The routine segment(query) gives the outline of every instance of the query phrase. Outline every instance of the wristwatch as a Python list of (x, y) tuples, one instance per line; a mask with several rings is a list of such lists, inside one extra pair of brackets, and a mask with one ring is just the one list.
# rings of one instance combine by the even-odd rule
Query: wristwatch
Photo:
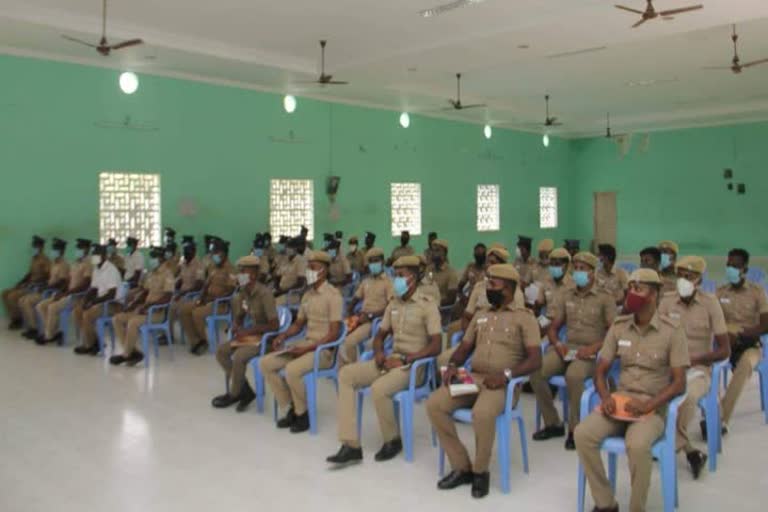
[(512, 379), (512, 370), (507, 368), (508, 369), (504, 369), (504, 374), (508, 382)]

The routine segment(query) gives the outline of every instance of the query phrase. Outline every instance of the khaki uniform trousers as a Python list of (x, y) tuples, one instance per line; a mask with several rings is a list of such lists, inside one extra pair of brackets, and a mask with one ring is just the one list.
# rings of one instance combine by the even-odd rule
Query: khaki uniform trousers
[[(679, 406), (676, 430), (676, 451), (684, 450), (687, 454), (694, 450), (688, 434), (688, 427), (695, 414), (698, 409), (698, 401), (709, 392), (711, 381), (711, 377), (708, 372), (709, 369), (704, 369), (694, 377), (687, 380), (686, 390), (687, 394), (685, 401)], [(695, 369), (689, 371), (695, 371)]]
[(42, 294), (31, 291), (20, 298), (18, 302), (21, 311), (25, 326), (30, 329), (37, 329), (37, 321), (35, 307), (40, 300), (42, 300)]
[[(426, 408), (431, 423), (437, 433), (441, 445), (447, 455), (453, 471), (473, 471), (478, 474), (488, 471), (496, 434), (496, 417), (504, 411), (506, 387), (495, 390), (490, 390), (482, 386), (481, 378), (476, 374), (472, 374), (480, 388), (480, 393), (455, 397), (451, 397), (449, 389), (444, 386), (433, 393), (427, 401)], [(465, 446), (460, 441), (452, 414), (456, 409), (472, 407), (472, 424), (475, 434), (476, 451), (474, 464), (472, 464)], [(518, 401), (516, 395), (514, 402)]]
[(754, 369), (762, 358), (762, 351), (759, 347), (745, 350), (733, 370), (732, 378), (727, 388), (721, 404), (722, 414), (722, 422), (727, 424), (731, 419), (735, 406), (741, 395), (746, 384), (749, 380)]
[(224, 371), (228, 382), (230, 383), (229, 390), (229, 395), (236, 397), (240, 395), (244, 384), (246, 380), (246, 374), (249, 363), (252, 359), (259, 356), (261, 349), (259, 336), (253, 336), (245, 338), (250, 344), (236, 347), (232, 347), (230, 342), (219, 344), (216, 350), (216, 359)]
[[(260, 369), (279, 406), (285, 408), (292, 404), (295, 414), (300, 415), (307, 412), (306, 391), (302, 377), (313, 370), (314, 358), (314, 352), (309, 352), (297, 358), (284, 354), (268, 354), (260, 360)], [(323, 350), (319, 358), (320, 368), (325, 369), (330, 368), (332, 361), (332, 354), (330, 350)], [(290, 346), (307, 346), (307, 342), (299, 342)], [(278, 373), (285, 368), (285, 379)]]
[(19, 288), (14, 288), (3, 290), (2, 295), (3, 304), (10, 320), (14, 321), (23, 318), (19, 304), (19, 300), (29, 291), (25, 288), (21, 287)]
[[(38, 303), (36, 307), (37, 312), (43, 322), (44, 335), (48, 340), (54, 337), (59, 330), (59, 325), (60, 313), (68, 306), (70, 299), (67, 295), (60, 298), (48, 298)], [(72, 307), (73, 313), (78, 304), (82, 303), (82, 297), (73, 300)], [(79, 320), (77, 320), (79, 326)]]
[(337, 409), (338, 429), (339, 440), (344, 443), (354, 448), (360, 448), (360, 441), (358, 437), (356, 407), (357, 402), (356, 391), (361, 388), (371, 386), (371, 396), (376, 412), (384, 444), (399, 437), (399, 425), (397, 424), (392, 397), (395, 393), (407, 389), (409, 381), (410, 371), (396, 368), (382, 374), (374, 361), (367, 361), (346, 366), (341, 371), (339, 377), (339, 393)]
[(357, 328), (347, 335), (341, 346), (340, 359), (340, 364), (357, 362), (358, 356), (358, 345), (365, 340), (370, 338), (372, 330), (372, 322), (367, 322), (360, 325)]
[(461, 331), (461, 320), (457, 320), (448, 324), (446, 327), (445, 345), (444, 348), (449, 350), (452, 337), (455, 333)]
[(600, 445), (605, 438), (624, 435), (630, 473), (631, 489), (630, 512), (644, 512), (646, 503), (653, 461), (651, 451), (651, 447), (663, 433), (665, 425), (664, 420), (660, 415), (655, 414), (641, 421), (631, 423), (614, 420), (603, 415), (599, 410), (591, 414), (578, 425), (575, 431), (575, 443), (579, 458), (584, 467), (585, 473), (596, 507), (601, 508), (610, 508), (617, 505), (601, 458)]
[[(81, 304), (78, 307), (79, 311), (82, 346), (88, 348), (93, 347), (97, 342), (96, 320), (101, 316), (104, 305), (103, 303), (98, 303), (87, 309), (83, 309)], [(119, 306), (113, 303), (107, 308), (107, 315), (112, 316), (119, 310)]]
[[(139, 328), (146, 323), (147, 314), (140, 314), (134, 311), (130, 311), (116, 314), (113, 319), (113, 324), (116, 336), (122, 347), (124, 356), (137, 351), (137, 346), (140, 336)], [(152, 322), (162, 322), (164, 318), (164, 312), (154, 312)]]
[(534, 392), (544, 420), (544, 425), (548, 427), (560, 425), (560, 418), (554, 403), (554, 399), (548, 381), (550, 377), (557, 375), (565, 375), (569, 405), (569, 416), (567, 420), (569, 429), (572, 433), (579, 421), (580, 404), (581, 396), (584, 390), (584, 383), (586, 379), (594, 375), (596, 363), (593, 361), (575, 360), (569, 363), (564, 362), (554, 348), (550, 347), (543, 356), (541, 368), (530, 375), (530, 383)]
[(205, 341), (207, 328), (206, 317), (212, 314), (213, 308), (213, 302), (198, 307), (195, 302), (185, 302), (179, 306), (179, 316), (188, 345), (192, 347), (200, 341)]

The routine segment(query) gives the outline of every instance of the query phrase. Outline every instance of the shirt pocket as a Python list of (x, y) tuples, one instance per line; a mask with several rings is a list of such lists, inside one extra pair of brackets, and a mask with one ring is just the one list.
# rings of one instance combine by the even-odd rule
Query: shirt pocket
[(665, 350), (658, 348), (648, 348), (640, 352), (636, 355), (637, 360), (636, 364), (649, 370), (659, 370), (667, 366), (668, 366), (668, 355)]

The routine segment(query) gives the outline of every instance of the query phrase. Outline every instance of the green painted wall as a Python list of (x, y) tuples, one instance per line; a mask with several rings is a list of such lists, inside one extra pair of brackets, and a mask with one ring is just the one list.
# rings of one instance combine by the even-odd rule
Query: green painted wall
[[(576, 163), (571, 183), (571, 228), (584, 239), (592, 239), (593, 191), (616, 191), (618, 212), (618, 246), (623, 254), (635, 253), (645, 246), (652, 245), (663, 239), (674, 239), (681, 245), (681, 252), (705, 255), (722, 255), (730, 248), (740, 245), (756, 255), (765, 255), (768, 251), (765, 198), (768, 193), (768, 146), (768, 123), (738, 125), (651, 133), (648, 149), (644, 152), (639, 150), (640, 137), (634, 136), (632, 150), (622, 158), (614, 141), (601, 138), (571, 141), (572, 157)], [(724, 168), (732, 168), (735, 175), (734, 183), (744, 182), (748, 188), (744, 196), (727, 190), (723, 174)]]
[[(233, 256), (248, 250), (254, 233), (268, 228), (268, 182), (273, 176), (315, 179), (315, 233), (342, 228), (346, 235), (370, 229), (379, 235), (378, 244), (389, 250), (396, 242), (390, 235), (389, 182), (415, 181), (422, 182), (423, 237), (416, 237), (413, 244), (423, 249), (426, 232), (435, 229), (452, 243), (452, 259), (458, 267), (469, 259), (474, 242), (501, 240), (512, 246), (517, 233), (561, 239), (569, 235), (570, 196), (565, 190), (572, 167), (569, 143), (556, 139), (544, 150), (539, 136), (497, 129), (490, 141), (484, 139), (480, 126), (413, 116), (409, 130), (399, 128), (397, 113), (301, 99), (294, 115), (283, 113), (280, 95), (143, 75), (139, 91), (130, 97), (121, 93), (117, 85), (118, 71), (0, 55), (0, 167), (3, 176), (0, 200), (0, 287), (14, 282), (23, 271), (29, 256), (28, 244), (31, 233), (68, 238), (98, 236), (98, 173), (104, 170), (143, 171), (161, 173), (163, 224), (175, 226), (181, 233), (217, 233), (233, 242)], [(502, 194), (502, 233), (479, 234), (475, 228), (475, 184), (500, 183)], [(543, 232), (538, 229), (538, 186), (560, 186), (560, 228)], [(331, 173), (342, 177), (338, 201), (340, 220), (331, 220), (323, 180)], [(96, 127), (97, 120), (117, 122), (129, 115), (137, 122), (151, 122), (160, 129), (154, 133)], [(197, 215), (182, 218), (178, 205), (187, 198), (197, 203)], [(290, 130), (305, 144), (279, 144), (269, 141), (270, 136), (287, 137)]]

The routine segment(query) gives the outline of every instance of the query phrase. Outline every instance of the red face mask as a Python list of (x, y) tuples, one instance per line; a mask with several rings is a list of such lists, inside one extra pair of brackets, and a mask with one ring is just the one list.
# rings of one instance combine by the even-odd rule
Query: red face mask
[(627, 312), (631, 313), (635, 313), (641, 310), (648, 303), (649, 297), (639, 294), (632, 290), (629, 290), (625, 301), (624, 308)]

